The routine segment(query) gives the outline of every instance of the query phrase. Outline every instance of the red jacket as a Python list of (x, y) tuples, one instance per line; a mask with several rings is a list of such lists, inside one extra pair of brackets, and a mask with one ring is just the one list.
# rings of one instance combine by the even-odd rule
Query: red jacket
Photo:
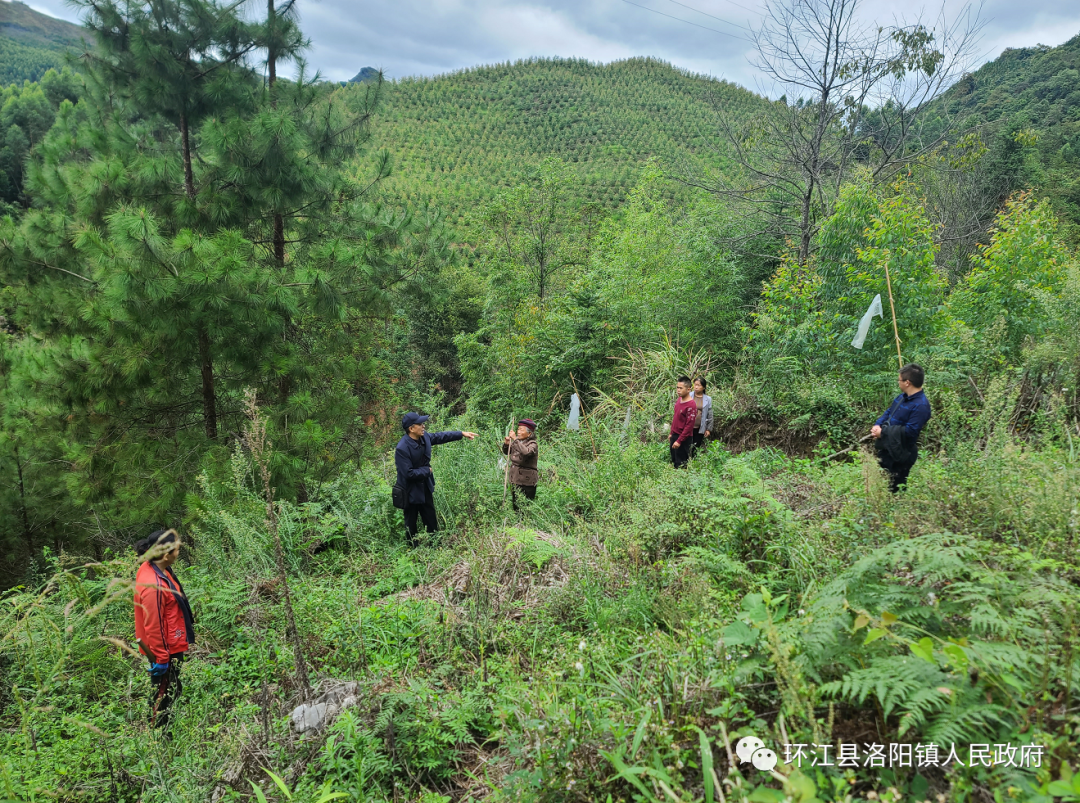
[(180, 583), (170, 569), (162, 570), (148, 561), (140, 565), (136, 578), (134, 597), (136, 637), (141, 651), (157, 663), (168, 663), (171, 655), (186, 652), (194, 639), (194, 629), (189, 606)]
[(696, 403), (692, 395), (684, 402), (677, 398), (675, 403), (673, 419), (670, 432), (676, 436), (676, 440), (683, 444), (692, 440), (696, 413)]

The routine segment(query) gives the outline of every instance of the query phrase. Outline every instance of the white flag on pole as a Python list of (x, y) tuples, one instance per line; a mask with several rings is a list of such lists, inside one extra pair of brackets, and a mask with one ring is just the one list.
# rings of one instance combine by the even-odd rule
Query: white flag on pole
[(856, 335), (852, 342), (853, 347), (861, 350), (867, 335), (871, 323), (872, 317), (876, 315), (883, 318), (883, 311), (880, 294), (877, 294), (871, 303), (867, 311), (861, 319), (858, 328)]

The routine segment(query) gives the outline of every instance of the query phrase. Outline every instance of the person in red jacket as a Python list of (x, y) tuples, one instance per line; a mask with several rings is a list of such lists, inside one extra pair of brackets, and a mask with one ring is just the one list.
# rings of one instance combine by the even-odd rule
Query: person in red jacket
[(680, 376), (677, 382), (676, 389), (677, 396), (669, 439), (672, 462), (675, 468), (685, 467), (689, 459), (690, 447), (693, 441), (693, 433), (696, 414), (696, 403), (691, 394), (692, 387), (690, 379), (685, 376)]
[(149, 673), (153, 688), (150, 697), (150, 722), (152, 727), (168, 728), (170, 707), (182, 694), (180, 670), (185, 654), (195, 641), (194, 620), (190, 606), (182, 587), (171, 567), (179, 557), (180, 539), (175, 529), (157, 530), (134, 546), (138, 555), (148, 555), (137, 571), (134, 596), (135, 630), (139, 649), (150, 661)]

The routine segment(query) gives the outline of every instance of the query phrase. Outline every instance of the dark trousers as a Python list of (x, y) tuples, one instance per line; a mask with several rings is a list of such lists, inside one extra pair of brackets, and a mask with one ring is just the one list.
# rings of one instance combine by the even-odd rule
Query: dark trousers
[(905, 486), (910, 472), (918, 458), (918, 451), (917, 447), (906, 455), (907, 459), (902, 462), (894, 460), (889, 452), (878, 442), (878, 463), (890, 476), (890, 492), (895, 493)]
[(423, 504), (419, 505), (406, 504), (403, 512), (405, 525), (410, 543), (414, 542), (417, 531), (417, 520), (418, 514), (429, 534), (439, 531), (433, 499), (429, 496)]
[(669, 437), (669, 445), (672, 462), (675, 468), (684, 468), (689, 460), (691, 443), (690, 441), (685, 442), (681, 442), (678, 448), (673, 447), (676, 440), (677, 435), (671, 434)]
[(690, 456), (692, 457), (699, 451), (704, 451), (707, 447), (707, 442), (704, 433), (694, 431), (693, 438), (690, 450)]
[(913, 462), (901, 464), (893, 463), (885, 468), (889, 475), (890, 479), (890, 492), (896, 493), (905, 486), (910, 472), (914, 464), (914, 460)]
[(516, 492), (520, 490), (527, 500), (535, 500), (537, 487), (533, 486), (511, 485), (512, 504), (513, 510), (518, 511), (517, 499)]
[(181, 697), (183, 688), (180, 676), (181, 665), (184, 659), (183, 652), (170, 656), (170, 668), (159, 678), (151, 678), (152, 690), (149, 697), (150, 711), (150, 724), (152, 728), (159, 728), (167, 733), (169, 725), (172, 705)]

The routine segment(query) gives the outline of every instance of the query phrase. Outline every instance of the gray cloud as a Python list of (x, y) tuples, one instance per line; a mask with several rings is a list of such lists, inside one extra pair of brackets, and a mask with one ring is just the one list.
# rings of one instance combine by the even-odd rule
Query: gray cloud
[[(655, 56), (686, 69), (733, 81), (756, 90), (765, 89), (750, 62), (751, 49), (744, 37), (760, 21), (765, 0), (472, 0), (399, 0), (359, 3), (342, 0), (300, 0), (302, 27), (313, 43), (307, 58), (310, 66), (332, 80), (347, 80), (367, 65), (384, 69), (389, 78), (437, 74), (479, 65), (538, 56), (580, 57), (605, 62), (637, 55)], [(995, 58), (1005, 47), (1060, 44), (1080, 32), (1080, 4), (1070, 0), (986, 0), (979, 15), (986, 23), (978, 52), (981, 62)], [(911, 21), (919, 7), (908, 0), (865, 0), (862, 15), (868, 20), (886, 24), (899, 20)], [(78, 11), (60, 0), (33, 0), (29, 5), (54, 16), (77, 21)], [(955, 16), (966, 4), (958, 0), (944, 0), (945, 16)], [(926, 18), (937, 18), (941, 5), (927, 5)]]

